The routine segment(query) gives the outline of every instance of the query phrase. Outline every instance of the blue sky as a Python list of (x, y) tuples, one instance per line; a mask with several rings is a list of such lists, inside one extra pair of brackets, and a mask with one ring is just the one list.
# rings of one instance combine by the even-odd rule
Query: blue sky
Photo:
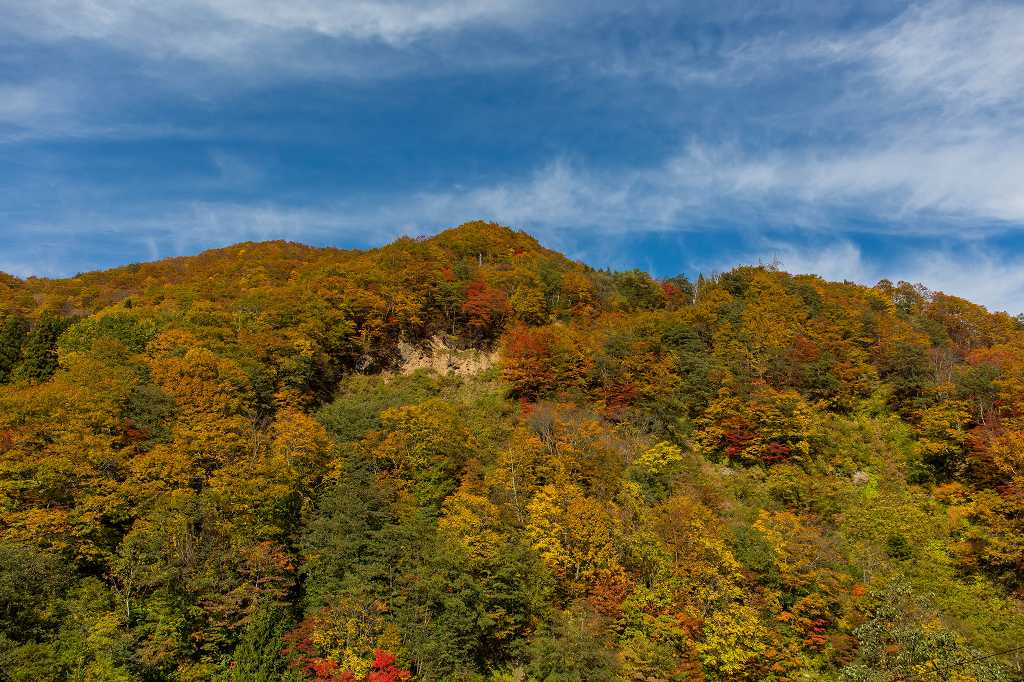
[(739, 263), (778, 261), (785, 269), (872, 284), (882, 277), (911, 280), (1015, 313), (1024, 312), (1024, 4), (991, 2), (807, 2), (500, 0), (292, 0), (287, 3), (250, 0), (0, 0), (0, 269), (19, 275), (53, 276), (201, 250), (243, 240), (283, 238), (323, 245), (368, 246), (482, 217), (528, 230), (550, 246), (596, 266), (639, 267), (660, 275), (720, 271)]

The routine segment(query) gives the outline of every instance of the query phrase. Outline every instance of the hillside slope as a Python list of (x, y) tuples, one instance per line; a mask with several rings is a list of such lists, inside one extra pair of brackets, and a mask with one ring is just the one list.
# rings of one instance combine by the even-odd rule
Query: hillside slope
[[(1024, 344), (1022, 322), (951, 296), (900, 283), (865, 287), (749, 266), (696, 282), (593, 270), (544, 248), (524, 232), (472, 222), (428, 239), (405, 239), (364, 253), (267, 241), (57, 280), (0, 278), (0, 680), (396, 680), (667, 680), (926, 679), (938, 669), (965, 681), (1024, 678)], [(473, 360), (430, 362), (441, 351)]]

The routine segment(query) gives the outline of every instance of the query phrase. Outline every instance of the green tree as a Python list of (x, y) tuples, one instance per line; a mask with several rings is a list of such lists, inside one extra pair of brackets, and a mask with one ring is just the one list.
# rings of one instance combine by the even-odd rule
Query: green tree
[(563, 612), (554, 613), (553, 617), (535, 637), (530, 646), (528, 672), (530, 678), (543, 682), (610, 682), (620, 679), (619, 665), (599, 617), (578, 602)]
[(59, 337), (67, 325), (67, 321), (49, 313), (45, 313), (32, 327), (26, 338), (22, 349), (21, 360), (14, 371), (14, 377), (21, 379), (38, 382), (45, 381), (54, 373), (58, 366), (58, 358), (56, 346)]
[(285, 659), (282, 654), (283, 645), (282, 636), (285, 630), (285, 623), (279, 608), (273, 603), (266, 601), (256, 608), (244, 630), (233, 653), (229, 667), (220, 677), (220, 682), (277, 682), (282, 679), (287, 667)]
[(11, 379), (13, 370), (21, 358), (22, 349), (28, 329), (28, 323), (18, 315), (9, 314), (0, 319), (0, 383), (5, 383)]

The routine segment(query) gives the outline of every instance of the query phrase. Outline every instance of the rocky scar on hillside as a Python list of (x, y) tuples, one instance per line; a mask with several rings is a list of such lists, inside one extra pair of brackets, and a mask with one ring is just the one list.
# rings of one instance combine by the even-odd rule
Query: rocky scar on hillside
[(494, 366), (498, 359), (498, 351), (474, 348), (460, 349), (450, 347), (442, 336), (434, 336), (425, 344), (415, 345), (402, 341), (398, 343), (398, 352), (401, 359), (399, 370), (402, 374), (407, 375), (423, 370), (442, 375), (452, 373), (462, 377), (472, 377)]
[(546, 249), (524, 232), (473, 222), (427, 239), (404, 239), (370, 252), (321, 249), (285, 242), (253, 243), (57, 280), (0, 276), (0, 680), (798, 680), (911, 680), (942, 674), (961, 680), (1014, 680), (1024, 673), (1024, 325), (958, 298), (901, 282), (868, 287), (749, 266), (696, 281), (596, 270)]

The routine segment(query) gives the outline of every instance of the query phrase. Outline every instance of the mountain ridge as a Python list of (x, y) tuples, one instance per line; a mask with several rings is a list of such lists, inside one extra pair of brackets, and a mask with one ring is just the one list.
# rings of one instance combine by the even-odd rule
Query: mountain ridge
[[(280, 252), (289, 250), (294, 254), (305, 254), (308, 258), (296, 259), (296, 263), (308, 266), (337, 264), (343, 260), (382, 256), (404, 243), (434, 244), (454, 251), (473, 248), (472, 239), (476, 239), (485, 252), (489, 252), (495, 246), (526, 246), (527, 250), (569, 260), (566, 256), (543, 246), (538, 239), (526, 231), (514, 229), (500, 224), (477, 220), (468, 222), (430, 235), (402, 237), (383, 245), (364, 249), (338, 247), (329, 245), (317, 246), (289, 240), (245, 241), (204, 250), (192, 255), (172, 256), (149, 261), (142, 261), (60, 277), (32, 276), (22, 278), (0, 270), (0, 296), (12, 289), (26, 289), (37, 296), (54, 287), (72, 288), (72, 283), (123, 276), (180, 272), (204, 264), (220, 261), (238, 261), (245, 257), (251, 258), (252, 253), (280, 256)], [(853, 284), (869, 289), (873, 286), (849, 281), (828, 280), (815, 273), (796, 275), (780, 270), (786, 275), (816, 277), (832, 284)], [(919, 284), (910, 284), (926, 295), (931, 294), (950, 296), (939, 290), (929, 290)], [(777, 270), (777, 266), (759, 264), (735, 267), (764, 267)], [(972, 303), (993, 314), (1010, 314), (1003, 311), (990, 311), (982, 304)], [(589, 271), (595, 268), (580, 261), (571, 261)], [(888, 280), (882, 279), (874, 286), (892, 284)], [(470, 241), (457, 239), (470, 233)], [(131, 291), (138, 293), (139, 285)]]

